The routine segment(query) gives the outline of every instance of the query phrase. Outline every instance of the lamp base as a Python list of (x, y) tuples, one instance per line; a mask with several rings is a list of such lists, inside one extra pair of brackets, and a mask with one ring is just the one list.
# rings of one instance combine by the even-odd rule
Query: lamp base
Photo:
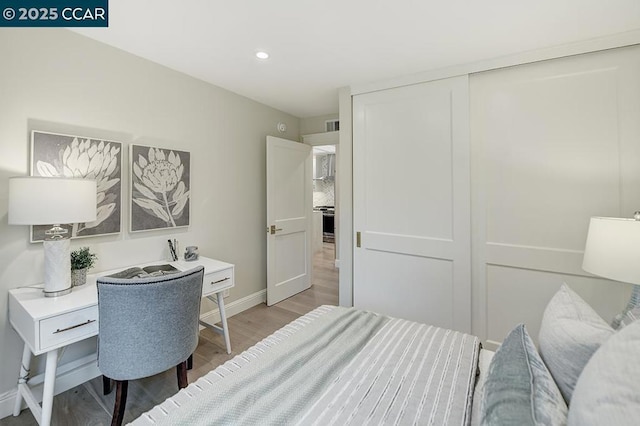
[(633, 285), (632, 293), (628, 303), (624, 310), (614, 318), (611, 325), (614, 330), (617, 330), (620, 326), (629, 312), (638, 307), (640, 307), (640, 285)]
[(71, 292), (71, 274), (70, 251), (70, 239), (55, 239), (44, 241), (44, 273), (45, 277), (44, 284), (44, 293), (45, 297), (55, 297), (64, 295)]

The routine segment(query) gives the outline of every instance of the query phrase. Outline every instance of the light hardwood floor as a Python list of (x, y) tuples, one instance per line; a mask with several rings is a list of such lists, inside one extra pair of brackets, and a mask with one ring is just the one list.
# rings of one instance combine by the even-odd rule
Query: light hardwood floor
[[(314, 256), (312, 286), (311, 288), (271, 307), (261, 304), (228, 319), (231, 335), (232, 355), (226, 354), (222, 337), (206, 328), (200, 334), (199, 344), (194, 355), (194, 368), (187, 373), (190, 383), (202, 376), (212, 369), (237, 355), (291, 321), (323, 304), (338, 305), (338, 271), (334, 266), (334, 244), (324, 243), (322, 252)], [(53, 424), (66, 426), (85, 425), (109, 425), (114, 403), (115, 391), (106, 396), (102, 395), (102, 381), (99, 377), (56, 396), (54, 400)], [(164, 373), (151, 377), (130, 382), (124, 423), (129, 422), (178, 391), (175, 368)], [(31, 426), (37, 424), (29, 409), (24, 409), (18, 417), (7, 417), (0, 420), (1, 426)]]

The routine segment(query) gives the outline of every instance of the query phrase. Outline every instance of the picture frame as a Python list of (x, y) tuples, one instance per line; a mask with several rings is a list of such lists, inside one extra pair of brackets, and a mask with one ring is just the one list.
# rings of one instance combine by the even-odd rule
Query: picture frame
[(162, 229), (172, 229), (190, 226), (191, 159), (189, 151), (132, 144), (130, 148), (131, 177), (130, 196), (130, 233)]
[[(60, 224), (67, 230), (71, 239), (117, 234), (121, 233), (122, 191), (122, 143), (115, 141), (92, 137), (33, 130), (31, 134), (31, 142), (30, 175), (35, 176), (86, 178), (97, 180), (97, 216), (95, 221), (87, 223), (69, 224)], [(31, 225), (30, 242), (40, 242), (44, 240), (45, 232), (52, 225)]]

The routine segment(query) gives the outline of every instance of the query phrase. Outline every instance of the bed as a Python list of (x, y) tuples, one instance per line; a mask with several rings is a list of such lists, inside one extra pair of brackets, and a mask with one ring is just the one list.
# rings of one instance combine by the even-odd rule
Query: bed
[(637, 357), (640, 352), (640, 321), (633, 321), (622, 329), (613, 329), (567, 285), (563, 284), (545, 308), (536, 345), (523, 324), (518, 324), (508, 333), (495, 353), (482, 349), (478, 338), (464, 333), (350, 308), (322, 306), (294, 321), (226, 363), (216, 368), (134, 421), (134, 426), (187, 425), (365, 425), (474, 425), (491, 426), (514, 425), (636, 425), (640, 414), (640, 369)]
[(487, 364), (492, 353), (481, 349), (478, 338), (467, 334), (360, 310), (328, 306), (322, 306), (292, 322), (241, 354), (210, 372), (134, 421), (137, 426), (161, 425), (280, 424), (454, 424), (465, 425), (471, 423), (474, 390), (478, 381), (479, 363)]

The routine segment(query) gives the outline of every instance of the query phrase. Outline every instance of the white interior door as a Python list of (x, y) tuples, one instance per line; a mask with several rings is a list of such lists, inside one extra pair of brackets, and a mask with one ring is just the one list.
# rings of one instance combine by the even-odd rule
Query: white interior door
[(471, 330), (469, 146), (468, 121), (468, 80), (466, 76), (353, 96), (353, 183), (355, 247), (354, 252), (354, 307), (378, 311), (390, 315), (463, 331)]
[(311, 262), (312, 258), (311, 245), (312, 191), (312, 163), (311, 146), (300, 143), (275, 137), (267, 136), (266, 148), (267, 168), (267, 305), (271, 306), (311, 286)]

